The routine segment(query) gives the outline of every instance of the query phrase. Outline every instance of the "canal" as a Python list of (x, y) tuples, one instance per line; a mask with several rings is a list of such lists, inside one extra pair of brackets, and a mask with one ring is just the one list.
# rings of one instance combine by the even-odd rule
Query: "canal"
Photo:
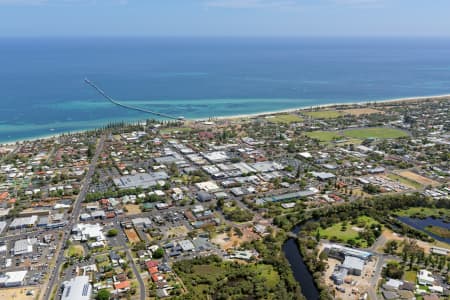
[[(296, 241), (294, 238), (289, 238), (283, 245), (282, 249), (286, 257), (290, 264), (293, 273), (295, 278), (300, 285), (302, 290), (302, 294), (306, 297), (307, 300), (318, 300), (320, 295), (318, 290), (316, 286), (312, 275), (309, 271), (303, 259)], [(298, 225), (293, 228), (291, 232), (297, 234), (300, 230), (302, 225)]]

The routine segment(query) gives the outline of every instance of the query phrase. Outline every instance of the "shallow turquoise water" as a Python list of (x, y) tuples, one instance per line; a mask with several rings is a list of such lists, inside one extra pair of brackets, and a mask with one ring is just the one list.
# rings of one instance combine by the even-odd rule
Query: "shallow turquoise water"
[(202, 118), (254, 113), (333, 103), (443, 94), (450, 94), (450, 40), (440, 39), (280, 39), (148, 38), (24, 39), (2, 38), (0, 44), (0, 141), (7, 141), (98, 127), (117, 120), (135, 121), (152, 116), (117, 107), (103, 99), (82, 81), (88, 77), (118, 101), (164, 113), (189, 118)]

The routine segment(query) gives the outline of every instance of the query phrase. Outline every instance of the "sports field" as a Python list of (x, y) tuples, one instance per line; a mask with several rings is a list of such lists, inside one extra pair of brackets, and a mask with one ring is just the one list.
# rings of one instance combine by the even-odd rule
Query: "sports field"
[(344, 131), (343, 134), (348, 137), (362, 139), (371, 138), (386, 139), (399, 138), (409, 136), (406, 132), (399, 129), (382, 127), (369, 127), (371, 128), (349, 129)]

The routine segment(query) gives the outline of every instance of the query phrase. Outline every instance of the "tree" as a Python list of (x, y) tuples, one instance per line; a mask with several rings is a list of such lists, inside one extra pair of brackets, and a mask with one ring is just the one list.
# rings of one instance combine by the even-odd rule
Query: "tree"
[(390, 261), (389, 263), (388, 261), (385, 271), (385, 276), (390, 278), (397, 279), (401, 279), (404, 273), (403, 268), (398, 262), (394, 261)]
[(108, 292), (110, 291), (106, 289), (102, 289), (97, 293), (96, 300), (109, 300), (111, 296), (110, 292)]
[(113, 228), (109, 230), (108, 229), (107, 235), (108, 237), (112, 237), (117, 236), (118, 232), (118, 230), (114, 228)]
[(164, 250), (161, 248), (159, 248), (154, 252), (152, 257), (156, 259), (162, 258), (164, 255)]

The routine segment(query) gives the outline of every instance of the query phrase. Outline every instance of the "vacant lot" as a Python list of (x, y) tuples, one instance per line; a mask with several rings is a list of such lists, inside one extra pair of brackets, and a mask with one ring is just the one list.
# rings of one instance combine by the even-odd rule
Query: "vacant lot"
[[(0, 299), (4, 299), (25, 300), (30, 300), (35, 299), (35, 298), (39, 293), (39, 288), (35, 287), (31, 288), (8, 288), (4, 289), (4, 288), (0, 289)], [(32, 291), (32, 295), (28, 295), (27, 297), (26, 293), (29, 291)]]
[(387, 139), (405, 137), (409, 135), (400, 129), (380, 127), (370, 127), (372, 128), (349, 129), (344, 131), (344, 135), (348, 137), (363, 139), (370, 138)]
[(69, 257), (82, 257), (84, 254), (84, 250), (83, 246), (79, 245), (70, 245), (68, 249), (66, 251), (66, 256)]
[(140, 238), (139, 237), (134, 229), (124, 229), (125, 233), (128, 239), (131, 243), (136, 243), (140, 242)]
[(409, 171), (402, 171), (397, 174), (412, 181), (417, 182), (423, 185), (428, 185), (435, 186), (439, 185), (439, 183), (435, 181), (417, 174), (413, 172)]
[(334, 110), (322, 110), (324, 111), (305, 112), (303, 113), (313, 118), (322, 119), (330, 119), (339, 117), (344, 115), (342, 112)]
[(304, 119), (299, 116), (294, 114), (278, 114), (280, 115), (276, 115), (268, 117), (267, 116), (267, 120), (274, 123), (284, 123), (288, 124), (289, 123), (302, 122), (303, 120)]
[(342, 110), (343, 113), (347, 115), (349, 115), (348, 114), (357, 116), (364, 115), (379, 113), (383, 113), (384, 112), (375, 109), (369, 108), (363, 108), (359, 109), (352, 109)]
[(245, 242), (249, 242), (260, 238), (260, 236), (254, 232), (253, 231), (251, 227), (246, 227), (248, 228), (243, 228), (241, 229), (242, 233), (242, 237), (238, 236), (234, 231), (235, 230), (231, 231), (231, 235), (230, 237), (230, 233), (224, 233), (216, 235), (212, 240), (213, 243), (219, 245), (220, 248), (226, 250), (231, 248), (238, 247), (243, 243)]
[(142, 212), (139, 205), (131, 204), (127, 204), (126, 206), (125, 204), (126, 211), (127, 209), (126, 215), (131, 215), (140, 214)]
[(423, 186), (419, 183), (410, 179), (400, 176), (396, 174), (388, 174), (387, 177), (392, 180), (400, 183), (411, 187), (415, 189), (419, 189)]
[(167, 236), (170, 237), (183, 237), (187, 236), (188, 230), (185, 226), (178, 226), (170, 228), (167, 232)]
[(334, 140), (341, 139), (342, 137), (338, 132), (326, 131), (314, 131), (310, 132), (307, 132), (306, 135), (311, 138), (316, 139), (322, 142), (329, 142)]

